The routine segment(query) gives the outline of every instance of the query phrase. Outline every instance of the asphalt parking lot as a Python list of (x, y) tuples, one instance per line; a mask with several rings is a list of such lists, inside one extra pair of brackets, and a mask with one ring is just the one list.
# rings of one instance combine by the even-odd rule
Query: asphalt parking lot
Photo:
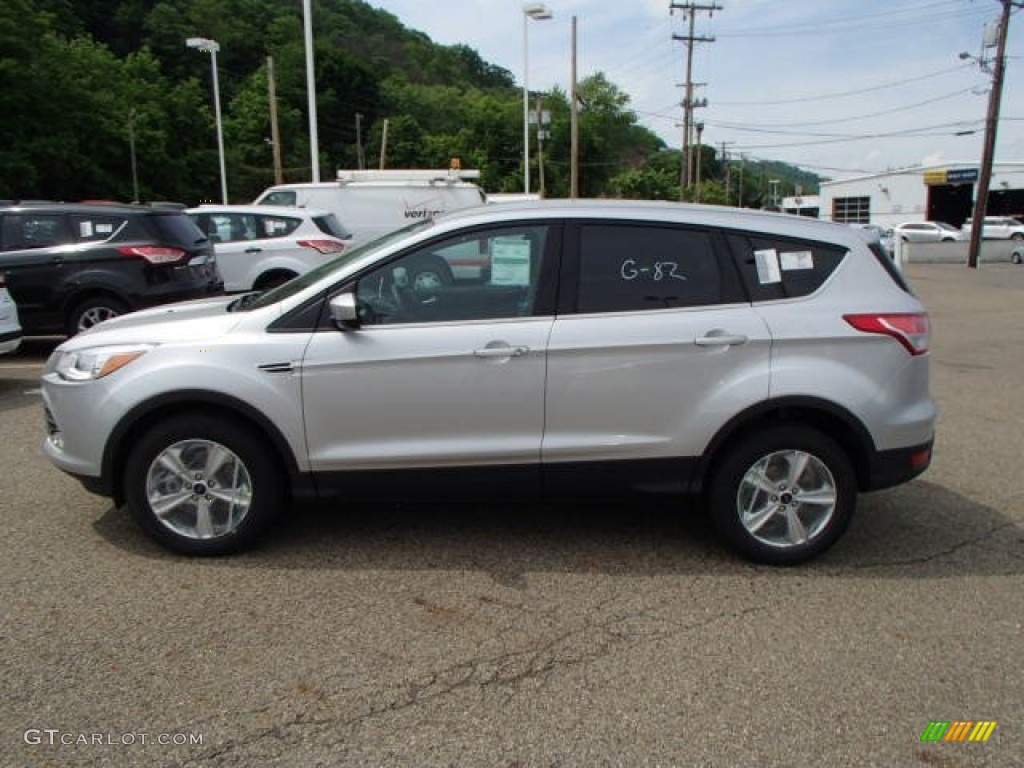
[[(365, 501), (348, 508), (296, 509), (256, 552), (232, 558), (200, 560), (169, 555), (148, 541), (121, 512), (53, 469), (38, 451), (43, 429), (37, 377), (53, 342), (32, 341), (17, 355), (0, 358), (0, 478), (6, 534), (0, 540), (3, 619), (1, 766), (825, 766), (1011, 766), (1024, 764), (1024, 405), (1024, 266), (911, 264), (906, 270), (933, 317), (933, 390), (942, 412), (931, 470), (908, 486), (861, 497), (858, 515), (834, 551), (803, 568), (775, 569), (742, 563), (718, 543), (703, 519), (667, 502), (527, 507), (508, 504), (378, 505)], [(920, 738), (931, 721), (996, 721), (988, 741), (924, 743)]]

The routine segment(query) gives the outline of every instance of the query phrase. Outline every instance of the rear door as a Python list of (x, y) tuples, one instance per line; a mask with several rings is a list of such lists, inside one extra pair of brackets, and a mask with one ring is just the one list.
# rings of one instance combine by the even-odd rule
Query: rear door
[(547, 399), (542, 453), (546, 478), (557, 484), (559, 476), (579, 462), (627, 462), (605, 476), (632, 485), (663, 459), (678, 464), (671, 470), (680, 484), (685, 484), (685, 458), (699, 456), (712, 436), (732, 415), (768, 396), (770, 339), (765, 325), (745, 300), (735, 271), (719, 256), (723, 238), (708, 230), (624, 221), (594, 221), (573, 226), (566, 234), (566, 255), (562, 284), (565, 288), (549, 346)]

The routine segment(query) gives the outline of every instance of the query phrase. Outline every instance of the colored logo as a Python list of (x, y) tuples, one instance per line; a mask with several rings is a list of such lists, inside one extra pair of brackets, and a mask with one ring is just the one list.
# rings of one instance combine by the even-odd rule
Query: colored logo
[(987, 741), (997, 725), (997, 721), (931, 721), (920, 737), (920, 742), (961, 742), (965, 741), (980, 742)]

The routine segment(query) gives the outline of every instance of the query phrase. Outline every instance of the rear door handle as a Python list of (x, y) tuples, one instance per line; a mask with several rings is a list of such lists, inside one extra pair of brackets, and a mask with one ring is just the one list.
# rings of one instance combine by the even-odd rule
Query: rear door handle
[(251, 248), (246, 248), (244, 252), (247, 253), (257, 253), (262, 251), (262, 249), (258, 247), (249, 247)]
[(474, 350), (474, 356), (481, 358), (500, 358), (517, 357), (522, 356), (529, 352), (529, 348), (524, 346), (490, 346)]
[(712, 331), (707, 335), (695, 338), (695, 345), (703, 347), (715, 347), (739, 345), (746, 343), (749, 340), (747, 336), (740, 334), (729, 334), (722, 332), (716, 332)]

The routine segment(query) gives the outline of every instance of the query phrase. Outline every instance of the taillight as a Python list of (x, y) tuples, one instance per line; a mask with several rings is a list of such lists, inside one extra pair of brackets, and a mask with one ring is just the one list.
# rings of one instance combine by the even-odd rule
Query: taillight
[(862, 332), (888, 335), (899, 341), (912, 355), (921, 355), (928, 351), (930, 332), (929, 318), (927, 313), (879, 313), (875, 314), (854, 314), (844, 315), (844, 319), (852, 326)]
[(345, 247), (343, 243), (333, 240), (321, 240), (300, 240), (296, 243), (303, 247), (312, 248), (322, 254), (329, 254), (340, 253), (344, 251)]
[(143, 258), (153, 265), (170, 264), (182, 261), (187, 255), (186, 251), (178, 248), (155, 246), (127, 246), (118, 248), (118, 252), (127, 256), (137, 256)]

